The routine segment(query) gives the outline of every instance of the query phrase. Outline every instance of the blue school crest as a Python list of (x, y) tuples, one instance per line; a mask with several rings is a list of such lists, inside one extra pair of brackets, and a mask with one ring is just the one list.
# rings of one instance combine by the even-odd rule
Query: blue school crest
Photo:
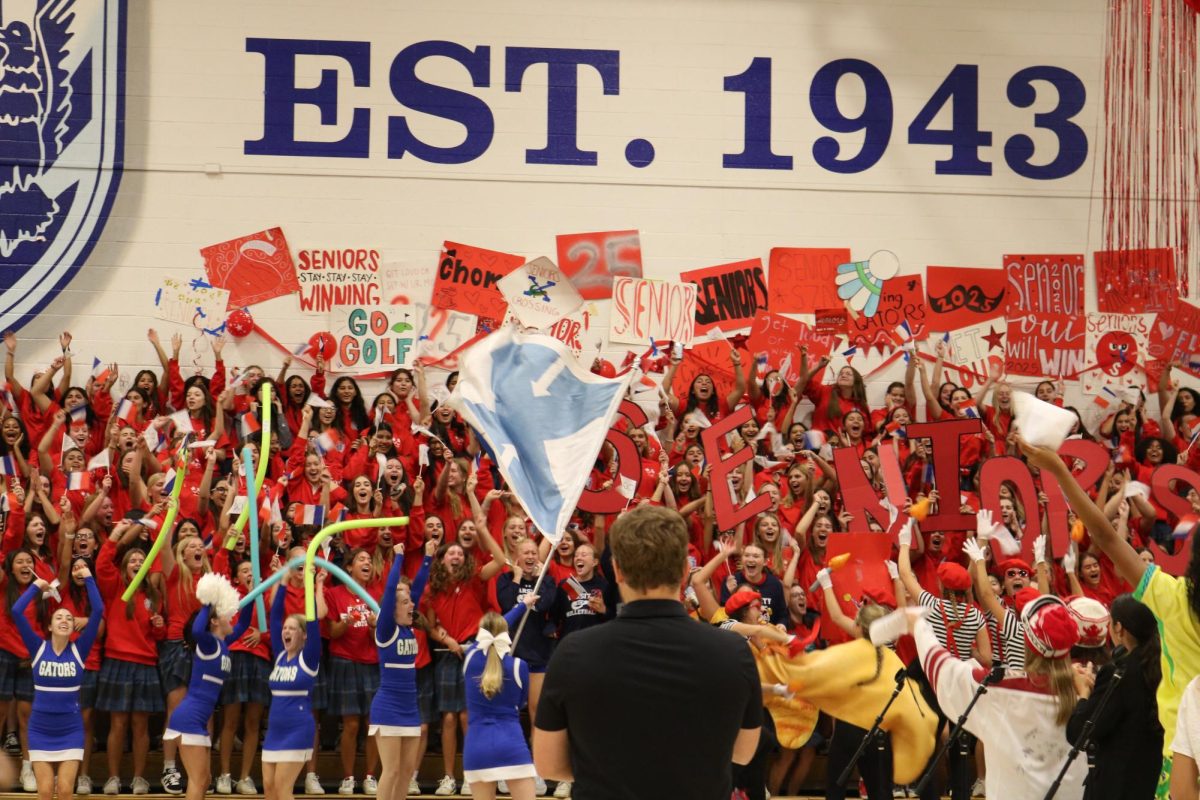
[(0, 0), (0, 330), (15, 329), (29, 321), (73, 278), (97, 242), (113, 205), (123, 166), (125, 39), (125, 0)]

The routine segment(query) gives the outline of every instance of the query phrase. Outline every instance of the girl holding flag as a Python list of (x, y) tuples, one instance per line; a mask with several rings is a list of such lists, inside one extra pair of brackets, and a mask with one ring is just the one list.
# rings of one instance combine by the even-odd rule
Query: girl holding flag
[(36, 779), (39, 798), (49, 800), (57, 789), (59, 800), (70, 800), (84, 752), (84, 727), (79, 703), (85, 664), (98, 633), (103, 614), (103, 601), (86, 565), (79, 561), (72, 573), (85, 581), (91, 607), (87, 622), (76, 642), (72, 643), (76, 623), (70, 609), (62, 606), (50, 618), (50, 640), (44, 640), (29, 623), (23, 612), (38, 596), (43, 597), (52, 590), (48, 582), (40, 579), (31, 584), (13, 606), (13, 619), (20, 635), (32, 657), (34, 699), (28, 722), (28, 748)]
[(190, 638), (189, 645), (193, 648), (191, 673), (185, 698), (169, 713), (163, 737), (164, 745), (169, 741), (176, 742), (188, 775), (187, 797), (193, 800), (202, 800), (206, 793), (210, 778), (211, 744), (208, 727), (223, 684), (230, 671), (229, 645), (237, 641), (249, 626), (254, 604), (246, 605), (235, 628), (231, 621), (237, 611), (238, 593), (222, 576), (210, 573), (201, 577), (196, 585), (196, 600), (202, 607), (192, 615), (189, 628)]

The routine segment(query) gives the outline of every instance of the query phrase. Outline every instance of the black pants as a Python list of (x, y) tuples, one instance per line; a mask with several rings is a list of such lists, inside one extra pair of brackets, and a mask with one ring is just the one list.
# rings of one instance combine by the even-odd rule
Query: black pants
[[(853, 757), (868, 731), (840, 720), (835, 723), (829, 747), (826, 777), (826, 800), (843, 800), (846, 796), (845, 786), (838, 783), (838, 779)], [(892, 796), (892, 756), (890, 744), (887, 734), (880, 734), (870, 743), (857, 763), (857, 768), (866, 786), (867, 796), (871, 800), (890, 800)]]
[(751, 761), (744, 765), (734, 764), (732, 770), (734, 789), (741, 789), (749, 800), (765, 800), (768, 763), (778, 744), (773, 721), (769, 712), (764, 707), (763, 714), (763, 723), (757, 749)]

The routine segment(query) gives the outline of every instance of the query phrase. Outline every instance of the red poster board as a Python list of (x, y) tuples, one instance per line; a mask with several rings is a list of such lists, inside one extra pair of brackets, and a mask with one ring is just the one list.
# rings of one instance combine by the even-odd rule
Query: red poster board
[(639, 232), (634, 230), (557, 235), (557, 247), (558, 267), (570, 278), (585, 300), (608, 299), (611, 295), (613, 277), (618, 276), (638, 278), (643, 276)]
[(1174, 251), (1168, 247), (1159, 249), (1100, 251), (1094, 253), (1097, 293), (1097, 304), (1099, 311), (1125, 314), (1154, 313), (1173, 310), (1178, 298), (1178, 290)]
[(1156, 315), (1150, 335), (1149, 349), (1151, 357), (1161, 362), (1179, 361), (1183, 368), (1195, 375), (1200, 375), (1200, 369), (1192, 363), (1195, 356), (1200, 353), (1200, 308), (1179, 299), (1174, 311), (1160, 313)]
[(280, 227), (267, 230), (206, 247), (200, 250), (206, 273), (212, 286), (228, 290), (230, 294), (227, 309), (241, 308), (301, 290), (287, 241)]
[(495, 282), (526, 262), (524, 257), (458, 243), (446, 241), (439, 257), (436, 277), (433, 289), (432, 306), (477, 315), (481, 321), (490, 321), (493, 330), (503, 321), (508, 305)]
[[(833, 338), (818, 335), (809, 325), (769, 311), (757, 318), (746, 345), (753, 356), (764, 352), (767, 356), (767, 363), (773, 369), (779, 369), (785, 381), (791, 385), (799, 376), (800, 355), (799, 350), (801, 345), (807, 345), (810, 370), (818, 359), (831, 353)], [(782, 369), (787, 363), (788, 369)]]
[(772, 248), (769, 258), (768, 304), (771, 311), (778, 313), (813, 313), (819, 308), (829, 308), (842, 306), (843, 302), (838, 296), (835, 280), (838, 265), (851, 261), (850, 249), (846, 248)]
[(1080, 315), (1084, 314), (1084, 256), (1080, 254), (1062, 255), (1005, 255), (1004, 259), (1007, 284), (1005, 301), (1008, 318), (1023, 314), (1038, 313)]
[(1010, 374), (1035, 377), (1075, 377), (1084, 367), (1084, 350), (1086, 335), (1085, 318), (1081, 315), (1043, 313), (1019, 315), (1008, 319), (1005, 353), (1007, 370)]
[(922, 276), (914, 275), (901, 275), (884, 283), (876, 313), (870, 317), (851, 315), (848, 321), (848, 334), (851, 345), (864, 349), (873, 346), (891, 350), (895, 347), (895, 330), (904, 322), (908, 324), (913, 339), (925, 339), (927, 328), (927, 317)]
[(926, 270), (928, 323), (930, 328), (937, 331), (949, 331), (983, 322), (1003, 313), (1005, 309), (1005, 290), (1007, 282), (1005, 270), (994, 269), (930, 266)]
[(679, 280), (694, 283), (697, 287), (695, 326), (695, 336), (703, 335), (713, 328), (729, 331), (750, 326), (757, 314), (767, 310), (768, 296), (766, 277), (760, 258), (683, 272)]

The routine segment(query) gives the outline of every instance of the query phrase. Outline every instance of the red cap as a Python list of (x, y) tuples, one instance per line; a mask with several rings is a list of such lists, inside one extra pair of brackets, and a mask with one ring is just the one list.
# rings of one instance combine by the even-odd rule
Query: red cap
[(1033, 571), (1027, 562), (1022, 559), (1014, 557), (1006, 559), (1000, 562), (996, 566), (996, 571), (1002, 579), (1009, 569), (1020, 569), (1025, 571), (1028, 575), (1032, 575)]
[(1026, 586), (1014, 594), (1013, 602), (1014, 607), (1017, 613), (1021, 614), (1025, 606), (1040, 596), (1040, 592), (1034, 587), (1030, 586)]
[(937, 575), (944, 588), (951, 591), (964, 592), (968, 590), (971, 584), (970, 576), (966, 569), (957, 563), (946, 561), (937, 566)]
[(1079, 632), (1076, 622), (1061, 599), (1050, 595), (1043, 595), (1026, 605), (1022, 613), (1026, 641), (1033, 650), (1044, 657), (1053, 659), (1066, 657), (1079, 639)]

